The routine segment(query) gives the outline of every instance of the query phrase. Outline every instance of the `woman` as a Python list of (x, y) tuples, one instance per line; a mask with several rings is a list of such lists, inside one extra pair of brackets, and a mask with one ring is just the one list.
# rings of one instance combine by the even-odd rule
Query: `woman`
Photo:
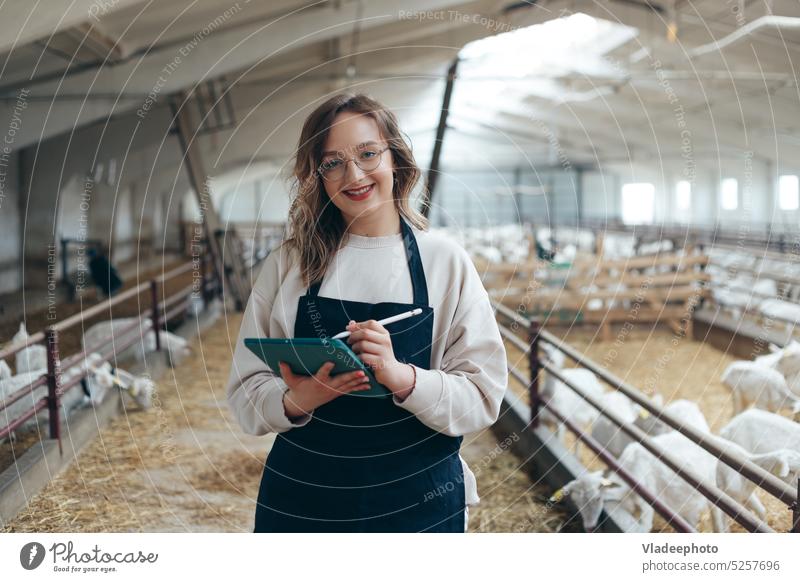
[[(278, 433), (262, 474), (254, 531), (465, 532), (467, 505), (479, 502), (474, 476), (458, 454), (463, 435), (489, 427), (497, 418), (507, 382), (505, 351), (487, 294), (469, 257), (461, 247), (447, 239), (424, 231), (426, 219), (410, 207), (409, 197), (420, 175), (411, 151), (401, 135), (395, 115), (366, 95), (339, 94), (322, 103), (304, 122), (294, 165), (297, 195), (289, 215), (289, 234), (284, 244), (268, 256), (258, 276), (243, 319), (227, 389), (229, 403), (244, 431), (251, 434)], [(326, 364), (312, 376), (296, 375), (283, 363), (278, 377), (242, 344), (245, 337), (330, 337), (344, 330), (352, 331), (347, 343), (391, 394), (382, 398), (357, 394), (369, 386), (360, 371), (330, 376), (333, 364)], [(383, 327), (376, 321), (420, 306), (424, 313)]]

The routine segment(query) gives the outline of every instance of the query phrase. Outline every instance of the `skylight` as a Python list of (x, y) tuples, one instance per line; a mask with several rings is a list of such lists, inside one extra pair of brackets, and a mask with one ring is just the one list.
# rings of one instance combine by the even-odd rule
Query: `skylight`
[[(469, 83), (463, 92), (468, 93), (484, 88), (493, 94), (510, 91), (556, 100), (570, 100), (570, 91), (555, 79), (568, 75), (583, 77), (623, 77), (625, 73), (603, 56), (632, 39), (639, 33), (637, 29), (590, 16), (583, 13), (574, 14), (509, 32), (488, 37), (467, 44), (460, 52), (459, 82), (483, 79), (482, 83)], [(583, 92), (577, 91), (573, 98), (580, 99)]]

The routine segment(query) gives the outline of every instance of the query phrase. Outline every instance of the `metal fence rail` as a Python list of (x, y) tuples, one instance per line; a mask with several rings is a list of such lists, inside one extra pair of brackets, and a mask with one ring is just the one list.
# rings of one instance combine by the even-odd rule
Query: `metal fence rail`
[[(530, 370), (528, 382), (531, 411), (531, 425), (538, 427), (540, 409), (544, 406), (560, 420), (581, 440), (597, 452), (600, 445), (556, 410), (541, 399), (539, 388), (539, 374), (543, 367), (632, 438), (661, 460), (671, 469), (713, 503), (749, 531), (772, 532), (771, 528), (714, 485), (706, 483), (691, 471), (685, 470), (669, 452), (662, 450), (650, 442), (650, 437), (636, 426), (626, 423), (604, 408), (602, 404), (569, 381), (553, 366), (539, 358), (539, 342), (543, 341), (559, 350), (582, 367), (592, 372), (615, 390), (619, 391), (660, 420), (772, 495), (788, 505), (793, 514), (791, 532), (800, 532), (800, 512), (797, 501), (800, 496), (800, 482), (797, 491), (749, 460), (727, 450), (711, 436), (683, 423), (660, 406), (651, 402), (641, 391), (612, 374), (552, 334), (540, 328), (537, 322), (529, 319), (493, 300), (493, 306), (497, 314), (511, 320), (511, 328), (500, 325), (501, 335), (523, 353), (528, 355)], [(656, 496), (646, 493), (642, 496), (657, 512), (676, 525), (674, 512), (658, 506)], [(529, 342), (525, 342), (516, 333), (521, 327), (529, 334)], [(609, 467), (631, 484), (619, 470), (618, 463), (611, 463)], [(526, 381), (516, 369), (515, 378), (522, 383)], [(608, 464), (610, 455), (602, 453), (601, 458)]]
[[(0, 359), (5, 359), (32, 345), (44, 342), (47, 350), (47, 372), (8, 396), (0, 404), (0, 412), (22, 398), (31, 395), (34, 390), (44, 385), (48, 386), (48, 394), (0, 430), (0, 438), (5, 438), (46, 407), (49, 412), (49, 438), (58, 440), (61, 450), (60, 409), (61, 400), (65, 393), (75, 388), (90, 372), (80, 367), (69, 381), (62, 382), (65, 370), (73, 371), (90, 353), (97, 352), (106, 361), (138, 342), (142, 342), (146, 332), (154, 331), (156, 351), (162, 350), (158, 329), (180, 313), (185, 312), (192, 294), (196, 291), (194, 282), (159, 302), (158, 297), (164, 283), (196, 268), (200, 268), (199, 289), (204, 307), (220, 292), (221, 286), (214, 269), (209, 269), (206, 264), (208, 259), (204, 258), (199, 261), (192, 261), (153, 278), (54, 324), (22, 341), (0, 350)], [(61, 359), (59, 347), (59, 334), (105, 311), (111, 312), (111, 307), (149, 291), (149, 312), (144, 313), (123, 329), (72, 355)]]

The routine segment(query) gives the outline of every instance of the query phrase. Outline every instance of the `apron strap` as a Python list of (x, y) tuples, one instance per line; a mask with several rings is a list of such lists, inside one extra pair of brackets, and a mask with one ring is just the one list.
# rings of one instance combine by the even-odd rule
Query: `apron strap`
[[(411, 228), (402, 217), (400, 217), (401, 231), (411, 277), (413, 292), (413, 303), (418, 305), (429, 306), (429, 301), (427, 284), (421, 257), (415, 236)], [(320, 280), (309, 287), (305, 295), (317, 297), (323, 280)]]
[(318, 294), (319, 290), (321, 286), (322, 280), (319, 281), (311, 285), (307, 290), (306, 295), (316, 297)]
[(429, 306), (429, 301), (427, 284), (420, 253), (415, 236), (411, 228), (402, 217), (400, 219), (404, 245), (408, 259), (408, 263), (413, 287), (413, 302), (418, 305)]

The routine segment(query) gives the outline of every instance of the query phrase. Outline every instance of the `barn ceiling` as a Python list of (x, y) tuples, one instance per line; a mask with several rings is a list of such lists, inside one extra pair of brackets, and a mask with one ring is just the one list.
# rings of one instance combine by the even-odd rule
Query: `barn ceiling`
[(429, 161), (448, 66), (461, 55), (443, 160), (448, 167), (511, 167), (520, 163), (551, 163), (565, 156), (574, 163), (680, 158), (688, 138), (695, 157), (739, 157), (748, 152), (777, 164), (797, 164), (800, 154), (797, 60), (800, 55), (800, 3), (792, 0), (757, 1), (665, 0), (660, 2), (572, 0), (506, 1), (408, 0), (400, 4), (386, 0), (333, 2), (197, 0), (152, 1), (100, 0), (71, 3), (68, 9), (19, 0), (4, 2), (0, 27), (0, 114), (10, 119), (22, 91), (27, 101), (25, 120), (13, 146), (20, 148), (108, 117), (135, 114), (155, 91), (153, 106), (165, 106), (169, 94), (217, 82), (219, 103), (233, 106), (235, 126), (203, 137), (213, 171), (219, 173), (253, 163), (282, 165), (290, 154), (305, 114), (329, 93), (345, 89), (368, 91), (397, 111), (423, 166)]

